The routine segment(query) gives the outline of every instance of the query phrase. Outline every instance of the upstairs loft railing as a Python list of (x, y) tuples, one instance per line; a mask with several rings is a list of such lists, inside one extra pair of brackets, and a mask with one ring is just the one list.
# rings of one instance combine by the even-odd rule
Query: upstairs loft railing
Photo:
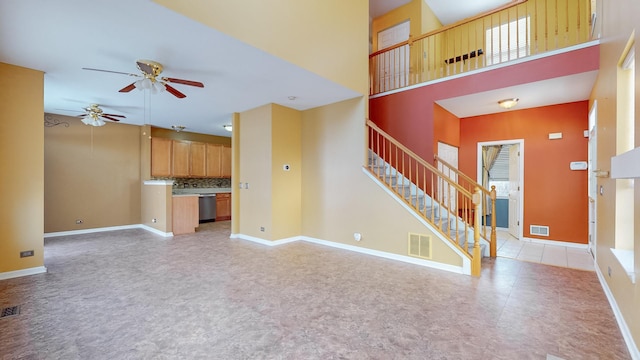
[(505, 6), (416, 37), (387, 48), (377, 51), (370, 55), (370, 95), (376, 94), (454, 75), (522, 58), (587, 42), (591, 39), (591, 0), (516, 0)]
[[(490, 217), (491, 230), (487, 230), (481, 219), (482, 208), (481, 204), (487, 191), (478, 186), (472, 189), (466, 188), (411, 151), (368, 120), (366, 124), (369, 159), (367, 170), (377, 178), (402, 201), (418, 215), (435, 226), (438, 231), (471, 261), (471, 274), (479, 277), (481, 266), (481, 242), (489, 243), (490, 256), (496, 257), (495, 218), (495, 210)], [(489, 206), (495, 207), (495, 190), (489, 197)]]

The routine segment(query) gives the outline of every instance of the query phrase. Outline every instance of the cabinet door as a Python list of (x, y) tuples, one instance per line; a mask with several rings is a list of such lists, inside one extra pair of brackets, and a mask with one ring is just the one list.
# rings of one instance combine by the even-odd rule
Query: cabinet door
[(222, 150), (221, 161), (221, 175), (222, 177), (231, 178), (231, 147), (227, 146), (223, 146)]
[(216, 144), (206, 144), (206, 177), (221, 177), (221, 163), (222, 145)]
[(216, 221), (227, 220), (231, 219), (231, 193), (220, 193), (216, 195)]
[(171, 164), (172, 158), (171, 154), (172, 148), (172, 142), (170, 139), (160, 138), (154, 138), (151, 139), (151, 176), (158, 177), (166, 177), (171, 176)]
[(191, 142), (190, 147), (190, 176), (197, 177), (206, 177), (206, 144), (197, 142)]
[(172, 175), (175, 177), (187, 177), (190, 175), (189, 171), (190, 163), (190, 142), (181, 140), (173, 140), (172, 153)]

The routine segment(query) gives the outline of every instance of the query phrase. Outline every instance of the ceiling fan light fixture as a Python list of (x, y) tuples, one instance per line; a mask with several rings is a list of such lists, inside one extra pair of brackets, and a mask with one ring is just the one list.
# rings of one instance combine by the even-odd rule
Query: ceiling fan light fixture
[(518, 103), (519, 99), (520, 98), (507, 98), (509, 99), (505, 99), (498, 101), (498, 105), (502, 108), (507, 109), (509, 109), (513, 107)]
[(223, 128), (228, 131), (231, 132), (232, 130), (232, 125), (230, 125), (226, 124), (228, 125), (223, 125)]
[(96, 116), (89, 115), (84, 117), (81, 121), (86, 125), (87, 125), (98, 127), (103, 126), (106, 124), (103, 120)]

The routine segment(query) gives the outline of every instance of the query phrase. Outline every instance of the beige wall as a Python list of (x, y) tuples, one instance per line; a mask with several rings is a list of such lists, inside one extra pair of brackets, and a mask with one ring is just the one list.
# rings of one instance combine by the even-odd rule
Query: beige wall
[[(598, 169), (610, 170), (611, 157), (616, 155), (616, 145), (617, 65), (623, 54), (625, 46), (632, 33), (640, 24), (637, 16), (640, 12), (640, 3), (633, 0), (613, 0), (611, 1), (598, 1), (598, 19), (602, 28), (602, 41), (600, 47), (600, 69), (597, 82), (591, 97), (592, 102), (597, 99), (598, 117), (598, 142), (597, 157)], [(597, 265), (613, 295), (637, 346), (640, 342), (640, 286), (637, 279), (634, 285), (610, 250), (615, 246), (616, 224), (616, 210), (615, 180), (608, 178), (598, 178), (598, 186), (603, 188), (603, 194), (597, 197)], [(634, 247), (635, 268), (636, 274), (640, 274), (640, 181), (636, 178), (634, 209), (635, 214)], [(635, 67), (635, 147), (640, 146), (640, 91), (638, 87), (640, 83), (640, 71)], [(635, 47), (637, 65), (640, 48), (636, 38)], [(611, 276), (607, 274), (611, 268)]]
[[(109, 123), (101, 127), (86, 126), (78, 118), (52, 115), (56, 118), (67, 123), (69, 127), (61, 125), (45, 129), (44, 151), (45, 157), (44, 169), (45, 189), (45, 225), (44, 229), (46, 233), (134, 224), (140, 224), (140, 200), (141, 162), (140, 127), (132, 125)], [(83, 224), (76, 224), (76, 220), (82, 220)]]
[(328, 0), (318, 1), (282, 0), (247, 0), (239, 1), (217, 0), (185, 0), (181, 1), (161, 0), (153, 0), (158, 3), (276, 56), (358, 92), (366, 93), (368, 84), (362, 84), (361, 74), (352, 70), (360, 67), (361, 59), (349, 55), (356, 50), (365, 55), (368, 51), (368, 0)]
[[(152, 184), (150, 185), (142, 185), (141, 194), (141, 210), (142, 224), (164, 233), (168, 233), (172, 232), (172, 185), (167, 185)], [(152, 222), (155, 218), (156, 222)]]
[[(407, 238), (409, 232), (432, 235), (430, 231), (362, 172), (362, 161), (364, 149), (364, 126), (363, 122), (366, 99), (362, 98), (342, 102), (303, 112), (302, 142), (303, 146), (303, 208), (303, 234), (309, 237), (402, 255), (408, 255)], [(462, 265), (461, 257), (442, 242), (433, 240), (433, 261), (458, 266)], [(359, 243), (353, 239), (356, 232), (362, 233), (362, 239)]]
[[(43, 251), (44, 201), (44, 165), (43, 153), (44, 121), (43, 98), (44, 76), (42, 72), (0, 63), (0, 175), (0, 197), (2, 205), (0, 209), (0, 274), (7, 272), (40, 267), (44, 265)], [(34, 249), (34, 257), (19, 258), (19, 252)]]
[[(301, 151), (302, 113), (296, 110), (273, 104), (272, 109), (272, 140), (271, 157), (272, 191), (272, 235), (274, 239), (281, 239), (300, 236), (301, 232), (302, 203), (301, 182), (302, 166)], [(285, 164), (290, 166), (288, 172), (282, 168)]]
[[(274, 240), (272, 233), (272, 195), (271, 154), (272, 132), (272, 105), (266, 105), (261, 107), (240, 113), (239, 129), (241, 134), (239, 144), (240, 155), (238, 176), (234, 180), (234, 186), (238, 183), (249, 184), (249, 188), (236, 189), (235, 193), (239, 198), (239, 233), (268, 240)], [(264, 227), (264, 231), (260, 231), (260, 227)]]

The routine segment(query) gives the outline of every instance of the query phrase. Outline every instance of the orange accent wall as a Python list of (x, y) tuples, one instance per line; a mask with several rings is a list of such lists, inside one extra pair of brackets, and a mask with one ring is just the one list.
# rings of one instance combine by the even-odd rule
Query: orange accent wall
[[(462, 171), (474, 177), (477, 172), (477, 143), (481, 142), (520, 139), (524, 139), (524, 197), (523, 235), (527, 237), (584, 244), (588, 244), (588, 175), (586, 170), (572, 171), (569, 167), (571, 161), (587, 161), (588, 151), (588, 138), (584, 137), (583, 132), (588, 129), (588, 100), (572, 103), (506, 112), (460, 119), (460, 147), (459, 166)], [(529, 228), (531, 224), (549, 226), (549, 237), (539, 237), (530, 235)], [(562, 132), (563, 138), (558, 140), (548, 140), (548, 133)]]
[(439, 105), (434, 103), (433, 115), (434, 121), (434, 132), (433, 153), (437, 155), (438, 142), (442, 142), (455, 147), (460, 147), (460, 119)]

